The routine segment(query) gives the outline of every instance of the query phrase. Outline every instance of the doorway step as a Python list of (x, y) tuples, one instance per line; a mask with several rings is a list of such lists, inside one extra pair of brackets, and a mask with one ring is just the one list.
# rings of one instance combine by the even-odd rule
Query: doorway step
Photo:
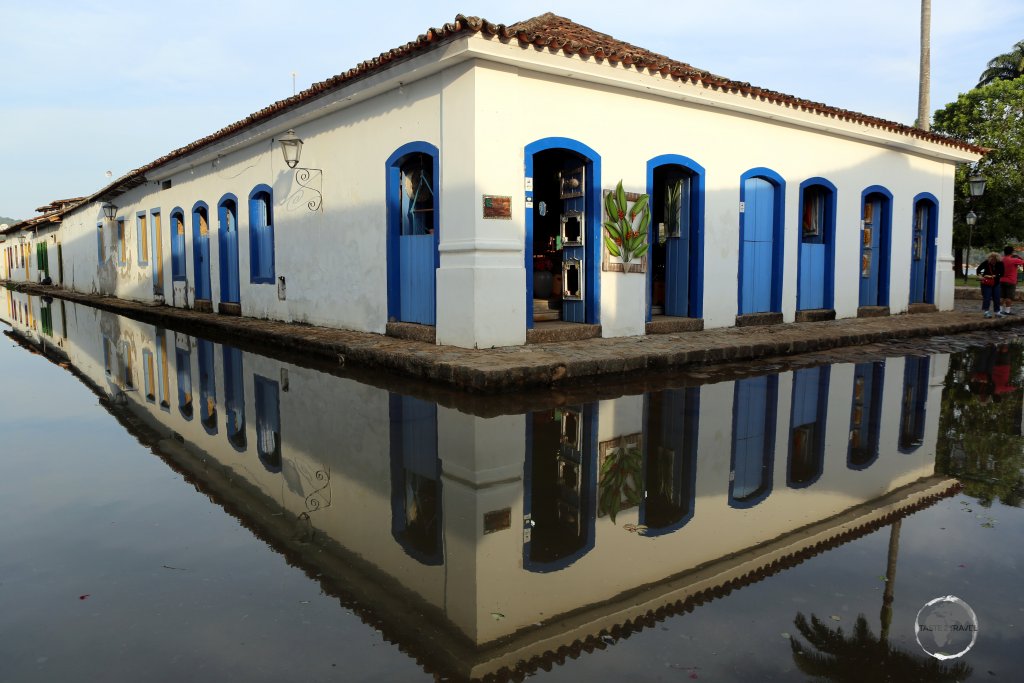
[(559, 321), (561, 317), (560, 304), (560, 300), (554, 299), (535, 299), (533, 301), (533, 318), (535, 322)]

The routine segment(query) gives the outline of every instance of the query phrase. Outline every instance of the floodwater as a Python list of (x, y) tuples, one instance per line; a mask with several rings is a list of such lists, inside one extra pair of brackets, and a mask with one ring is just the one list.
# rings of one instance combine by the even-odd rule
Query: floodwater
[[(0, 681), (393, 681), (536, 678), (544, 681), (967, 680), (1017, 680), (1024, 660), (1022, 391), (1024, 351), (1011, 335), (952, 337), (681, 374), (648, 393), (629, 393), (627, 382), (547, 395), (471, 397), (373, 374), (273, 358), (74, 304), (5, 292), (0, 297), (0, 425), (3, 473), (0, 492)], [(977, 614), (976, 642), (962, 658), (940, 661), (926, 654), (915, 638), (918, 610), (946, 594), (961, 597)]]

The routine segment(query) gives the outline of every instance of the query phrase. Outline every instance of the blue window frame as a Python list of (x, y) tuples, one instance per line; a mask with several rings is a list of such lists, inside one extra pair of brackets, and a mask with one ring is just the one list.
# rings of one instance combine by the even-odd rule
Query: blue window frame
[(254, 389), (257, 436), (257, 450), (259, 459), (265, 468), (271, 472), (280, 472), (282, 468), (282, 456), (279, 383), (258, 375), (254, 375)]
[(140, 266), (148, 265), (149, 261), (149, 237), (146, 211), (139, 211), (136, 215), (137, 249), (137, 259)]
[(259, 284), (273, 284), (275, 280), (275, 261), (272, 190), (268, 185), (259, 185), (253, 189), (249, 196), (250, 283)]

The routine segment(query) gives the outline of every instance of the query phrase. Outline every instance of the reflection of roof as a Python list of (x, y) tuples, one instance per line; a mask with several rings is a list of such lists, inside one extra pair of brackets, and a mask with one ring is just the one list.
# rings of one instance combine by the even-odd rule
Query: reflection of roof
[(392, 65), (426, 52), (444, 42), (466, 35), (478, 34), (507, 43), (515, 41), (521, 46), (606, 62), (612, 66), (621, 65), (653, 76), (666, 77), (698, 84), (705, 88), (830, 118), (859, 124), (981, 154), (986, 149), (957, 139), (890, 121), (721, 77), (614, 38), (551, 13), (508, 25), (496, 24), (480, 18), (457, 15), (453, 22), (429, 29), (414, 40), (361, 63), (349, 70), (313, 85), (291, 97), (276, 102), (205, 137), (172, 151), (150, 163), (131, 171), (71, 208), (92, 200), (110, 198), (145, 183), (145, 173), (169, 162), (206, 147), (245, 129), (264, 122), (350, 83), (376, 73)]

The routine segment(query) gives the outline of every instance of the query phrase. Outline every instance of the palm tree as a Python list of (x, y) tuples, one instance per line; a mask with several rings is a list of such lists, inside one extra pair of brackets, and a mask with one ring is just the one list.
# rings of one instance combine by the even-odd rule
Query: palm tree
[(1014, 80), (1024, 75), (1024, 39), (1016, 43), (1011, 51), (998, 55), (988, 62), (987, 68), (982, 72), (977, 88), (998, 80)]
[(930, 35), (931, 13), (931, 0), (922, 0), (921, 10), (920, 55), (919, 94), (917, 127), (925, 131), (930, 130)]

